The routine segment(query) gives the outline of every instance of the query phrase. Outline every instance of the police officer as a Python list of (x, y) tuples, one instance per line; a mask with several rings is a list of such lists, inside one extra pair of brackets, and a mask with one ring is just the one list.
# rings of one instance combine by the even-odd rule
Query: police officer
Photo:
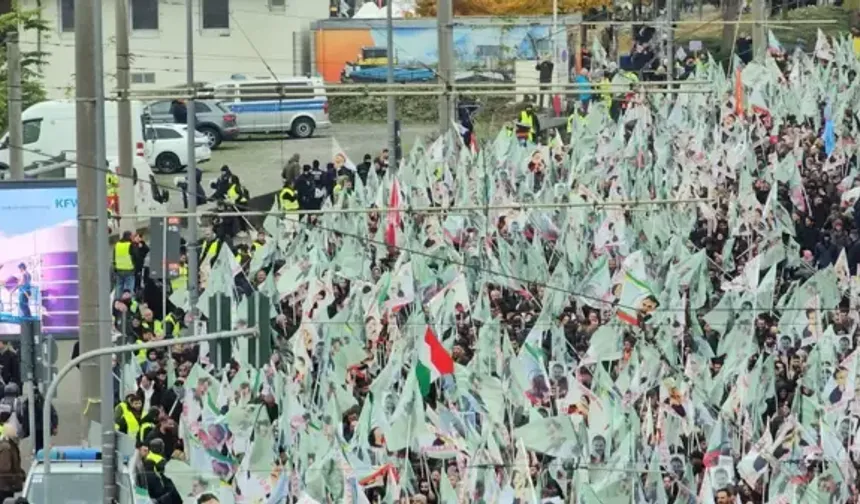
[(248, 204), (249, 196), (248, 191), (242, 185), (238, 176), (234, 175), (230, 178), (230, 183), (225, 198), (228, 203), (237, 206), (245, 206)]
[(227, 193), (231, 186), (233, 175), (227, 165), (223, 165), (221, 168), (221, 173), (220, 177), (211, 183), (211, 188), (215, 191), (211, 197), (211, 200), (216, 201), (225, 199)]
[(138, 446), (142, 444), (148, 434), (154, 430), (157, 425), (160, 414), (160, 410), (157, 408), (150, 408), (149, 412), (141, 419), (140, 428), (138, 432), (137, 441)]
[(298, 200), (300, 208), (304, 210), (313, 208), (312, 207), (315, 191), (315, 184), (311, 165), (306, 164), (302, 168), (302, 172), (297, 178), (295, 184), (295, 189), (298, 195)]

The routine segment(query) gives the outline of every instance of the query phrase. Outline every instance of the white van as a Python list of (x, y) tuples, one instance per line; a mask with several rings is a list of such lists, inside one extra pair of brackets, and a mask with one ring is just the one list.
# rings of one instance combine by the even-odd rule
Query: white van
[[(73, 162), (76, 158), (76, 113), (75, 102), (70, 100), (43, 101), (29, 107), (22, 113), (23, 131), (23, 164), (26, 169), (39, 165), (49, 163), (56, 158), (70, 162), (61, 175), (64, 179), (76, 179), (77, 171)], [(152, 169), (146, 161), (146, 145), (144, 141), (142, 117), (143, 102), (132, 101), (132, 139), (134, 151), (133, 167), (136, 172), (138, 181), (135, 186), (136, 206), (136, 213), (141, 214), (157, 212), (163, 208), (161, 204), (155, 201)], [(118, 115), (116, 102), (105, 102), (105, 138), (108, 169), (115, 173), (118, 165)], [(0, 138), (0, 179), (6, 178), (9, 173), (8, 132)]]
[[(211, 92), (237, 116), (238, 129), (244, 134), (263, 133), (280, 133), (285, 132), (296, 138), (310, 138), (316, 130), (331, 127), (328, 111), (329, 104), (321, 78), (292, 77), (280, 79), (241, 79), (212, 83), (202, 88), (204, 93)], [(312, 95), (289, 98), (289, 94)]]
[[(22, 113), (23, 131), (23, 164), (25, 168), (33, 165), (37, 162), (59, 156), (63, 152), (76, 151), (76, 103), (70, 100), (54, 100), (37, 103), (29, 107)], [(116, 102), (108, 101), (105, 105), (105, 137), (106, 153), (109, 157), (118, 155), (118, 108)], [(132, 139), (136, 155), (143, 157), (145, 148), (142, 122), (143, 102), (132, 102)], [(0, 171), (9, 170), (8, 133), (0, 139)]]

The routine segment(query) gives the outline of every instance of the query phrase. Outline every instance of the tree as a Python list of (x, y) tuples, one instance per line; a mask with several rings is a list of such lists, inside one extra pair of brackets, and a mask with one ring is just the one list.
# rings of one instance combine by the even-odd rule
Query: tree
[[(454, 14), (460, 16), (494, 16), (517, 15), (551, 15), (553, 11), (553, 0), (452, 0)], [(559, 13), (563, 14), (586, 11), (592, 9), (611, 6), (612, 2), (608, 0), (558, 0)], [(436, 7), (438, 0), (416, 0), (416, 14), (420, 16), (436, 16)]]
[[(6, 38), (9, 33), (18, 31), (20, 36), (27, 32), (44, 33), (49, 29), (48, 25), (40, 16), (38, 10), (24, 10), (16, 9), (0, 16), (0, 131), (6, 131), (8, 124), (8, 111), (7, 107), (8, 93), (8, 72), (6, 62)], [(40, 64), (46, 53), (34, 51), (21, 51), (21, 69), (23, 109), (35, 103), (45, 100), (46, 96), (45, 90), (41, 82)]]

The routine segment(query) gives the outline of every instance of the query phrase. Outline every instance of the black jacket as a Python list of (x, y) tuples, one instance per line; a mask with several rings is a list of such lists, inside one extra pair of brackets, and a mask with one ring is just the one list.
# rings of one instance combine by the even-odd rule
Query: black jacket
[(21, 383), (20, 358), (18, 353), (13, 349), (7, 345), (4, 351), (0, 351), (0, 378), (2, 378), (4, 384), (14, 383), (18, 384), (20, 389)]

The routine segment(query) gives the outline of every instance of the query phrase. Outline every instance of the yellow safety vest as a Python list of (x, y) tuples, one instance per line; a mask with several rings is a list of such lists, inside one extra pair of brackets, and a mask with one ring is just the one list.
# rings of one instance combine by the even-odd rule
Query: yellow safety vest
[(145, 459), (146, 460), (152, 461), (154, 466), (154, 470), (157, 474), (157, 469), (159, 464), (165, 459), (162, 455), (156, 454), (150, 451), (147, 455)]
[(629, 71), (624, 73), (625, 77), (635, 83), (639, 82), (639, 78), (637, 74)]
[(284, 187), (279, 194), (279, 201), (281, 210), (286, 212), (295, 211), (299, 209), (299, 204), (297, 199), (296, 192), (293, 188), (289, 187)]
[(572, 133), (574, 120), (579, 119), (579, 121), (583, 126), (586, 122), (586, 117), (579, 114), (575, 112), (568, 117), (567, 124), (567, 132), (568, 134)]
[(124, 405), (122, 413), (122, 417), (125, 421), (127, 431), (125, 433), (132, 437), (136, 436), (140, 429), (140, 425), (139, 421), (128, 407)]
[(138, 302), (134, 299), (133, 298), (130, 304), (130, 309), (131, 313), (137, 313), (138, 311)]
[(534, 141), (534, 125), (533, 120), (531, 115), (526, 112), (528, 111), (522, 110), (520, 116), (519, 122), (524, 125), (530, 128), (528, 140), (530, 141)]
[(150, 422), (144, 422), (140, 427), (139, 434), (138, 438), (141, 443), (143, 443), (147, 432), (155, 426), (155, 424)]
[(611, 84), (608, 79), (604, 78), (598, 83), (598, 87), (600, 98), (604, 103), (607, 107), (611, 106), (612, 97), (611, 94)]
[[(147, 350), (143, 349), (141, 349), (136, 352), (137, 360), (139, 364), (143, 364), (147, 359)], [(138, 339), (135, 343), (140, 344), (144, 343), (144, 341)]]
[(263, 244), (255, 240), (256, 241), (252, 242), (252, 246), (255, 252), (262, 248), (263, 246)]
[(179, 265), (179, 276), (171, 280), (171, 288), (176, 291), (183, 289), (187, 287), (188, 275), (188, 266)]
[(114, 267), (116, 271), (129, 272), (134, 272), (134, 266), (131, 254), (131, 243), (126, 241), (120, 241), (115, 244), (114, 255)]
[(216, 254), (218, 245), (218, 240), (213, 240), (207, 248), (206, 253), (204, 257), (204, 260), (210, 258), (214, 258)]
[(163, 323), (159, 320), (154, 320), (153, 323), (153, 333), (157, 335), (162, 335), (164, 334), (164, 330)]
[(164, 319), (164, 325), (166, 329), (166, 323), (170, 322), (172, 325), (171, 334), (174, 338), (179, 337), (180, 333), (180, 328), (181, 330), (180, 323), (176, 319), (172, 313), (169, 313)]
[(236, 184), (234, 184), (229, 187), (226, 196), (227, 201), (231, 203), (237, 203), (240, 197)]
[(119, 180), (117, 176), (111, 172), (106, 175), (107, 197), (115, 196), (118, 194), (118, 190)]

